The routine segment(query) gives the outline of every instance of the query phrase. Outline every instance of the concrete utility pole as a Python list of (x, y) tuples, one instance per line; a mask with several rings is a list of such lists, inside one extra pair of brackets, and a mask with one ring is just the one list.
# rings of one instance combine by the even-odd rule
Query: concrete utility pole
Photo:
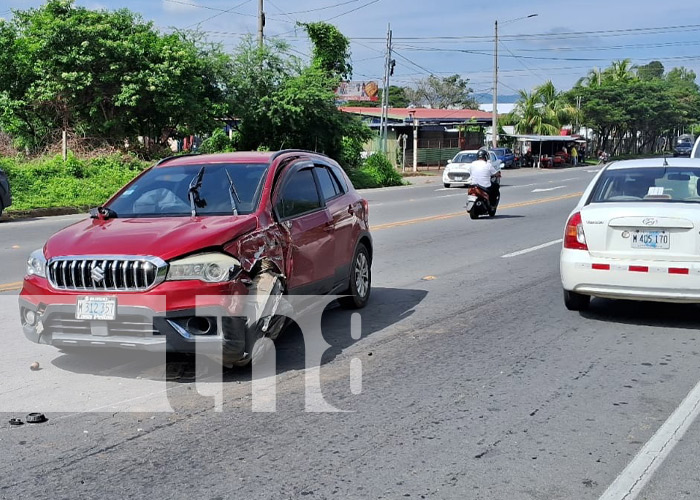
[(496, 20), (494, 24), (494, 79), (492, 96), (493, 98), (492, 121), (492, 147), (495, 148), (498, 146), (498, 112), (497, 108), (498, 94), (498, 21)]
[(259, 0), (258, 3), (258, 43), (260, 48), (264, 47), (263, 46), (264, 35), (263, 32), (265, 24), (265, 16), (263, 8), (263, 0)]
[(392, 32), (390, 28), (390, 24), (388, 24), (387, 37), (387, 45), (385, 59), (384, 77), (382, 97), (382, 109), (380, 127), (380, 148), (385, 155), (387, 151), (388, 127), (389, 84), (392, 62), (391, 54), (392, 48)]

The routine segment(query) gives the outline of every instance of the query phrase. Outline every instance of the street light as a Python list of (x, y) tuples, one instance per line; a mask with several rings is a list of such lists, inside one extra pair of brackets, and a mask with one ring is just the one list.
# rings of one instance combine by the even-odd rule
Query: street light
[[(495, 20), (494, 25), (494, 73), (493, 98), (492, 121), (492, 147), (496, 148), (498, 144), (498, 113), (497, 109), (498, 89), (498, 20)], [(509, 24), (519, 20), (537, 17), (539, 14), (531, 14), (529, 15), (509, 20), (502, 23), (503, 24)]]

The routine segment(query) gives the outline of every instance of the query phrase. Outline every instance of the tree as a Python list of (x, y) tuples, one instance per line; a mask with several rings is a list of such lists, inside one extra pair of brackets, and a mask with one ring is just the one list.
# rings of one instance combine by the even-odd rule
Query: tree
[(0, 24), (0, 73), (12, 77), (0, 79), (0, 127), (11, 134), (23, 145), (30, 148), (39, 148), (51, 142), (58, 130), (69, 130), (80, 136), (98, 138), (111, 144), (122, 145), (128, 139), (135, 143), (137, 137), (150, 137), (161, 143), (174, 132), (191, 133), (210, 129), (215, 119), (223, 113), (225, 88), (220, 84), (221, 74), (227, 64), (227, 57), (216, 47), (206, 47), (191, 35), (182, 33), (161, 34), (137, 15), (125, 9), (114, 11), (97, 11), (75, 6), (73, 0), (50, 0), (40, 8), (16, 11), (12, 21)]
[[(405, 108), (409, 106), (410, 102), (407, 96), (407, 89), (403, 87), (390, 85), (388, 94), (389, 102), (389, 107), (396, 108)], [(345, 105), (351, 107), (380, 107), (382, 100), (383, 89), (379, 89), (378, 100), (376, 101), (350, 101)]]
[(467, 109), (478, 109), (478, 103), (472, 95), (473, 89), (468, 86), (468, 79), (462, 79), (458, 74), (447, 77), (439, 78), (433, 75), (419, 81), (417, 85), (416, 89), (406, 89), (406, 94), (411, 104), (418, 106), (422, 106), (426, 105), (431, 108), (440, 109), (454, 108)]
[(312, 43), (312, 61), (319, 69), (329, 77), (341, 79), (348, 79), (352, 73), (352, 68), (349, 62), (350, 55), (349, 48), (349, 40), (334, 26), (324, 22), (317, 22), (313, 23), (297, 23), (305, 29)]
[(665, 70), (663, 64), (659, 61), (651, 61), (649, 64), (643, 65), (637, 67), (637, 77), (642, 80), (647, 81), (654, 79), (659, 79), (663, 78)]
[(515, 127), (516, 132), (522, 134), (554, 135), (559, 133), (562, 126), (572, 123), (576, 116), (577, 110), (567, 103), (565, 95), (557, 91), (551, 81), (548, 81), (537, 87), (530, 93), (520, 90), (518, 99), (508, 119)]

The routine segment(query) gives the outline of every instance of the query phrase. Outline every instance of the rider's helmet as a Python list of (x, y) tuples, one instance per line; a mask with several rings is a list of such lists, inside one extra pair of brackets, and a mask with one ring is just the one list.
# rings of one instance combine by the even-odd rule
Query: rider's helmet
[(479, 150), (477, 154), (477, 160), (482, 160), (487, 161), (488, 159), (488, 155), (487, 151), (483, 150)]

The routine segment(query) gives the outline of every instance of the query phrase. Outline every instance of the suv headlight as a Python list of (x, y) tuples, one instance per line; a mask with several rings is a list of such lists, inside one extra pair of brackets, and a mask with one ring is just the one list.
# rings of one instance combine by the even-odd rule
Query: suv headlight
[(41, 277), (46, 278), (46, 264), (47, 262), (42, 249), (37, 249), (30, 254), (27, 260), (26, 269), (26, 275), (28, 276), (35, 275)]
[(240, 262), (232, 256), (221, 253), (202, 253), (179, 259), (174, 260), (169, 263), (169, 267), (166, 279), (171, 281), (184, 280), (200, 280), (206, 282), (214, 283), (227, 281), (233, 278), (240, 270)]

